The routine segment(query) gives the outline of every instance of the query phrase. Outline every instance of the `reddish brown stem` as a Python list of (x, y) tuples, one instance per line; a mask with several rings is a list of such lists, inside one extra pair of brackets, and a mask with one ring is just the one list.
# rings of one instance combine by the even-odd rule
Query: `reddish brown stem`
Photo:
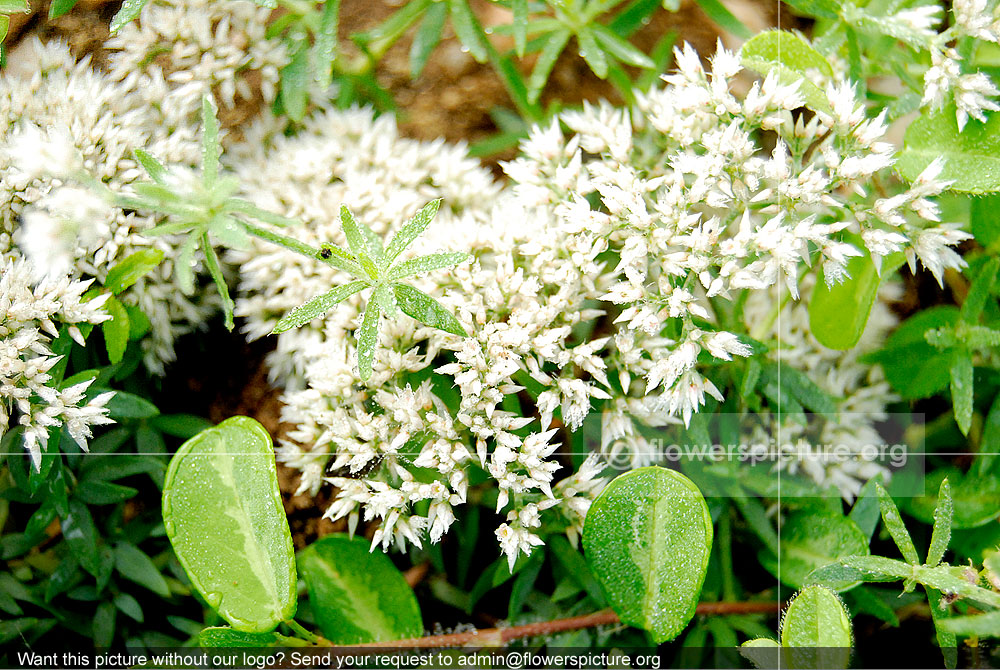
[[(495, 628), (459, 633), (429, 636), (403, 640), (355, 645), (350, 647), (401, 648), (413, 649), (469, 646), (498, 647), (512, 640), (523, 638), (549, 635), (565, 631), (583, 629), (603, 625), (614, 625), (620, 623), (618, 616), (611, 610), (603, 610), (596, 613), (505, 628)], [(696, 614), (720, 614), (778, 613), (783, 605), (778, 602), (708, 602), (698, 604)]]

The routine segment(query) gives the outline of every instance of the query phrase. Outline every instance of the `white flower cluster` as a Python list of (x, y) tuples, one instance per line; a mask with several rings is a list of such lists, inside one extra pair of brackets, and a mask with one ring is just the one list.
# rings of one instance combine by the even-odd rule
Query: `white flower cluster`
[[(562, 528), (575, 540), (590, 500), (603, 485), (601, 461), (592, 455), (576, 473), (560, 481), (560, 440), (581, 427), (595, 405), (602, 409), (600, 452), (642, 466), (660, 456), (639, 428), (685, 423), (711, 398), (723, 399), (703, 364), (752, 354), (743, 317), (722, 327), (727, 304), (742, 294), (799, 298), (821, 272), (828, 285), (844, 280), (848, 258), (868, 252), (876, 262), (896, 251), (919, 259), (936, 275), (963, 262), (948, 246), (966, 235), (938, 221), (938, 208), (929, 198), (944, 188), (934, 163), (909, 190), (887, 199), (868, 192), (867, 183), (895, 162), (883, 115), (870, 120), (847, 82), (827, 82), (828, 108), (807, 121), (792, 112), (805, 104), (797, 89), (770, 76), (739, 99), (729, 88), (740, 67), (735, 55), (719, 49), (707, 74), (690, 47), (676, 52), (680, 69), (631, 112), (603, 105), (564, 115), (523, 142), (521, 157), (504, 167), (516, 184), (498, 197), (486, 174), (472, 167), (459, 149), (397, 141), (390, 120), (374, 121), (361, 112), (326, 112), (295, 139), (277, 138), (265, 162), (289, 167), (264, 176), (236, 163), (260, 206), (307, 221), (295, 234), (311, 243), (343, 243), (335, 211), (345, 202), (380, 234), (388, 234), (428, 199), (444, 196), (443, 214), (421, 239), (427, 249), (469, 251), (473, 261), (420, 279), (416, 285), (452, 309), (470, 336), (463, 339), (404, 318), (384, 324), (369, 386), (359, 384), (353, 341), (363, 297), (356, 297), (303, 330), (280, 335), (273, 370), (289, 387), (283, 419), (295, 426), (280, 446), (278, 459), (302, 471), (300, 492), (316, 492), (325, 480), (340, 489), (328, 516), (378, 523), (374, 545), (437, 542), (455, 518), (452, 512), (484, 478), (498, 487), (497, 512), (507, 512), (496, 536), (509, 561), (540, 543), (539, 527)], [(262, 248), (240, 257), (242, 282), (237, 312), (247, 318), (250, 337), (263, 336), (289, 310), (347, 278), (317, 262)], [(832, 352), (808, 373), (830, 377), (855, 375), (839, 353)], [(807, 473), (850, 492), (867, 473), (824, 471)], [(837, 397), (885, 391), (876, 380), (854, 380)], [(433, 177), (413, 167), (436, 157)], [(757, 130), (771, 131), (776, 140), (766, 149)]]
[[(159, 373), (174, 357), (174, 340), (180, 335), (202, 325), (218, 309), (214, 290), (185, 295), (173, 279), (172, 239), (143, 237), (142, 231), (158, 223), (157, 217), (113, 209), (83, 188), (71, 185), (74, 172), (83, 171), (119, 192), (146, 176), (133, 159), (133, 150), (142, 148), (170, 165), (193, 166), (200, 162), (200, 125), (198, 114), (202, 90), (224, 80), (232, 84), (257, 71), (266, 92), (285, 56), (280, 41), (264, 39), (262, 13), (250, 2), (150, 3), (143, 12), (141, 29), (131, 24), (107, 44), (124, 50), (112, 56), (112, 75), (94, 70), (86, 60), (76, 64), (65, 45), (29, 41), (9, 56), (28, 62), (26, 77), (6, 76), (0, 82), (0, 251), (5, 257), (25, 256), (31, 261), (38, 278), (47, 275), (104, 280), (109, 270), (134, 252), (151, 247), (166, 251), (166, 260), (119, 297), (127, 304), (139, 306), (151, 322), (151, 333), (143, 342), (146, 368)], [(215, 57), (226, 61), (202, 71)], [(136, 60), (149, 55), (140, 69)]]
[(0, 437), (6, 432), (13, 416), (23, 429), (23, 446), (29, 452), (36, 468), (40, 464), (41, 450), (48, 440), (50, 429), (64, 426), (74, 441), (85, 451), (91, 434), (91, 426), (113, 423), (104, 407), (114, 392), (103, 393), (87, 400), (85, 394), (93, 379), (61, 388), (49, 373), (62, 357), (54, 354), (49, 346), (51, 339), (59, 334), (57, 324), (66, 324), (69, 335), (82, 344), (83, 338), (77, 324), (97, 324), (111, 317), (102, 309), (107, 296), (81, 301), (81, 296), (91, 283), (51, 277), (36, 284), (29, 264), (23, 260), (0, 258)]
[(189, 126), (197, 117), (203, 95), (210, 95), (225, 108), (263, 106), (269, 106), (275, 101), (279, 70), (288, 61), (281, 40), (267, 38), (269, 10), (258, 6), (249, 0), (158, 0), (145, 6), (138, 19), (122, 27), (105, 45), (112, 50), (109, 66), (111, 79), (125, 82), (136, 81), (135, 91), (161, 114), (167, 127)]
[[(927, 36), (932, 63), (924, 76), (924, 91), (921, 104), (935, 110), (940, 109), (949, 101), (954, 101), (956, 108), (956, 119), (960, 130), (966, 125), (970, 117), (982, 121), (986, 120), (985, 112), (1000, 111), (1000, 106), (992, 98), (1000, 95), (1000, 91), (988, 74), (979, 71), (969, 72), (963, 71), (963, 58), (955, 48), (947, 46), (947, 41), (968, 37), (1000, 44), (1000, 18), (997, 14), (997, 3), (993, 0), (955, 0), (951, 7), (955, 24), (941, 36), (931, 30)], [(931, 6), (936, 10), (941, 10), (936, 6)]]

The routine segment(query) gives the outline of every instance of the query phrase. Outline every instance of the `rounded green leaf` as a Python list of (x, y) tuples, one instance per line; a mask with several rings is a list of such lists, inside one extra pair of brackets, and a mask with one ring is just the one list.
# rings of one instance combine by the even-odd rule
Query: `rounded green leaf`
[[(798, 512), (792, 514), (782, 523), (780, 531), (780, 560), (769, 552), (763, 553), (760, 558), (762, 565), (784, 583), (794, 588), (801, 588), (810, 582), (809, 576), (814, 570), (836, 562), (840, 557), (870, 554), (867, 538), (855, 522), (845, 516), (829, 513)], [(827, 583), (830, 588), (841, 591), (857, 586), (857, 580)]]
[(591, 506), (585, 521), (583, 540), (586, 558), (613, 608), (624, 623), (648, 630), (658, 643), (676, 637), (693, 617), (707, 569), (713, 536), (712, 522), (703, 496), (693, 482), (679, 472), (659, 467), (645, 467), (623, 474), (612, 481)]
[(273, 449), (269, 435), (259, 423), (247, 417), (233, 417), (214, 427), (204, 430), (183, 444), (169, 463), (163, 495), (163, 515), (166, 532), (180, 561), (194, 585), (209, 604), (239, 632), (267, 632), (294, 615), (296, 607), (296, 578), (293, 546), (278, 487)]
[(418, 637), (423, 633), (421, 614), (413, 592), (399, 571), (384, 553), (370, 551), (369, 543), (361, 538), (351, 538), (346, 535), (328, 535), (300, 552), (298, 556), (299, 570), (308, 587), (310, 601), (316, 620), (325, 637), (336, 644), (353, 644), (390, 641)]
[(782, 621), (781, 632), (781, 645), (787, 647), (836, 648), (850, 647), (852, 643), (852, 629), (850, 619), (844, 605), (836, 594), (826, 587), (815, 585), (807, 587), (798, 593), (790, 603)]

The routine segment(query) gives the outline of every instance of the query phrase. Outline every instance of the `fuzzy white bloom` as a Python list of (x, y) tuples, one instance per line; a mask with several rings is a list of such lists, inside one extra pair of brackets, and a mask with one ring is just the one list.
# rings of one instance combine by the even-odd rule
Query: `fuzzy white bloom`
[(968, 36), (992, 42), (1000, 42), (1000, 23), (987, 0), (955, 0), (952, 4), (952, 10), (956, 24)]
[(77, 323), (97, 324), (111, 318), (103, 309), (106, 295), (84, 302), (80, 298), (91, 283), (50, 276), (40, 283), (34, 283), (32, 270), (26, 260), (0, 259), (0, 437), (6, 432), (13, 418), (21, 428), (23, 445), (30, 454), (35, 467), (39, 468), (42, 448), (48, 440), (51, 429), (65, 426), (73, 440), (85, 451), (92, 426), (111, 423), (105, 406), (114, 393), (102, 393), (88, 400), (83, 397), (92, 380), (60, 389), (57, 381), (50, 372), (61, 357), (52, 352), (49, 341), (58, 334), (56, 323), (65, 324), (76, 338), (81, 339)]

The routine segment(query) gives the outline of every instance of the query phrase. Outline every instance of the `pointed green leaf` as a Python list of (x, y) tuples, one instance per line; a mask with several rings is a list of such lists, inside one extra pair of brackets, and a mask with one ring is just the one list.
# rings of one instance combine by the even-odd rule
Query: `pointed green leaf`
[(61, 530), (70, 550), (82, 566), (93, 575), (97, 574), (99, 566), (98, 534), (91, 515), (86, 505), (82, 502), (74, 498), (69, 500), (69, 514), (62, 519)]
[(583, 538), (586, 559), (611, 604), (623, 623), (646, 629), (657, 643), (672, 639), (682, 631), (694, 615), (711, 552), (713, 528), (708, 508), (699, 490), (688, 478), (676, 471), (658, 467), (644, 467), (618, 476), (604, 490), (593, 503), (586, 517)]
[(443, 306), (426, 294), (411, 286), (397, 283), (392, 286), (400, 309), (408, 315), (424, 324), (466, 338), (467, 334), (459, 321)]
[(961, 307), (960, 315), (963, 321), (972, 324), (977, 324), (994, 285), (1000, 272), (1000, 257), (995, 257), (986, 261), (977, 274)]
[(127, 309), (112, 295), (105, 304), (105, 309), (112, 318), (101, 323), (102, 332), (104, 336), (107, 354), (111, 363), (116, 364), (122, 360), (127, 346), (130, 329), (130, 322)]
[(437, 213), (441, 204), (441, 198), (430, 202), (412, 217), (393, 237), (385, 251), (385, 263), (391, 263), (426, 229)]
[(971, 354), (966, 350), (958, 350), (954, 352), (950, 369), (950, 386), (955, 420), (963, 435), (967, 435), (971, 424), (974, 395), (973, 368)]
[(599, 23), (594, 23), (590, 26), (597, 41), (609, 54), (628, 65), (641, 68), (655, 68), (655, 63), (651, 58), (627, 41), (621, 38), (606, 27)]
[(597, 42), (593, 32), (589, 26), (580, 30), (576, 35), (581, 54), (590, 68), (599, 78), (604, 79), (608, 73), (608, 60), (606, 55)]
[(382, 313), (388, 317), (392, 318), (398, 315), (398, 311), (397, 300), (389, 285), (381, 284), (376, 287), (372, 294), (371, 298), (378, 306)]
[(449, 0), (451, 20), (454, 31), (464, 47), (468, 49), (477, 62), (484, 63), (489, 59), (489, 44), (481, 26), (470, 8), (468, 0)]
[(296, 578), (293, 545), (278, 486), (274, 453), (268, 433), (258, 422), (246, 417), (234, 417), (200, 433), (183, 444), (170, 462), (163, 494), (164, 527), (176, 554), (195, 587), (209, 604), (239, 632), (267, 632), (294, 615), (296, 607)]
[(191, 295), (194, 291), (195, 278), (194, 271), (194, 253), (200, 242), (200, 236), (196, 234), (190, 234), (182, 243), (173, 266), (174, 272), (181, 290), (184, 294)]
[(114, 549), (115, 569), (124, 577), (153, 591), (162, 597), (169, 597), (170, 593), (168, 585), (151, 559), (141, 550), (133, 544), (126, 542), (119, 542)]
[(518, 58), (524, 58), (527, 36), (528, 14), (528, 4), (527, 0), (512, 0), (512, 22), (513, 34), (515, 42), (515, 52)]
[(119, 294), (136, 283), (136, 281), (150, 272), (160, 264), (165, 256), (161, 249), (147, 248), (133, 253), (118, 263), (108, 272), (104, 285), (114, 293)]
[(361, 252), (357, 254), (357, 259), (361, 267), (371, 282), (375, 283), (379, 282), (381, 274), (379, 268), (370, 256), (365, 252)]
[(206, 94), (202, 99), (202, 120), (203, 130), (202, 151), (203, 157), (202, 166), (203, 178), (207, 189), (211, 189), (218, 177), (220, 155), (219, 136), (219, 127), (216, 107), (213, 99)]
[(388, 272), (387, 280), (397, 280), (410, 276), (443, 268), (452, 267), (468, 260), (471, 256), (463, 251), (453, 253), (438, 253), (422, 256), (408, 260), (394, 267)]
[(280, 333), (303, 325), (314, 319), (324, 315), (337, 304), (368, 286), (368, 282), (360, 281), (355, 281), (335, 288), (308, 301), (293, 310), (279, 321), (271, 333)]
[(572, 34), (569, 29), (563, 28), (552, 32), (547, 39), (536, 61), (528, 81), (527, 101), (533, 105), (539, 100), (541, 93), (558, 58), (565, 48)]
[(136, 159), (154, 182), (162, 186), (166, 186), (167, 169), (153, 156), (147, 152), (141, 149), (136, 149), (134, 152)]
[(438, 2), (431, 5), (426, 12), (419, 28), (414, 36), (409, 55), (411, 80), (419, 77), (423, 70), (431, 53), (440, 41), (443, 28), (448, 12), (448, 5), (442, 2)]
[(940, 486), (937, 506), (934, 513), (934, 521), (931, 542), (928, 552), (926, 564), (933, 567), (941, 562), (950, 540), (953, 514), (953, 506), (948, 479), (944, 478)]
[(417, 601), (411, 588), (389, 558), (380, 551), (370, 551), (369, 542), (359, 537), (351, 538), (345, 535), (327, 535), (300, 552), (298, 558), (299, 570), (308, 587), (310, 604), (323, 635), (333, 643), (347, 645), (374, 642), (384, 642), (419, 637), (424, 629)]
[(883, 522), (906, 561), (912, 565), (918, 565), (920, 561), (911, 537), (902, 520), (898, 509), (891, 497), (880, 484), (876, 484), (876, 488)]
[(947, 613), (948, 607), (942, 593), (935, 589), (927, 588), (927, 597), (939, 647), (944, 657), (946, 668), (957, 668), (957, 642), (956, 635), (943, 626), (944, 622), (948, 620)]
[(111, 22), (109, 29), (111, 34), (115, 33), (122, 27), (138, 17), (145, 5), (148, 4), (149, 0), (126, 0), (122, 4), (121, 9), (116, 13)]
[(365, 236), (362, 231), (352, 212), (344, 205), (342, 205), (340, 211), (342, 226), (349, 245), (352, 252), (356, 257), (368, 251), (368, 248)]
[(289, 62), (281, 69), (280, 78), (281, 86), (280, 99), (285, 112), (289, 118), (296, 122), (300, 122), (304, 119), (307, 107), (308, 89), (309, 44), (306, 35), (300, 31), (291, 40), (291, 45), (289, 49)]
[(201, 243), (201, 247), (206, 259), (206, 264), (210, 274), (216, 286), (221, 299), (224, 315), (224, 322), (227, 329), (231, 331), (234, 327), (233, 316), (234, 304), (229, 294), (225, 278), (222, 272), (219, 260), (209, 240), (207, 232), (202, 235)]
[(749, 40), (754, 34), (718, 0), (695, 0), (701, 9), (721, 28), (739, 39)]
[(373, 301), (369, 301), (364, 314), (362, 324), (358, 331), (357, 336), (359, 374), (362, 381), (366, 381), (371, 377), (375, 352), (377, 346), (380, 315), (379, 306)]
[(985, 248), (998, 249), (997, 245), (1000, 238), (1000, 195), (992, 194), (980, 197), (972, 198), (970, 206), (970, 217), (971, 230), (977, 242)]
[(1000, 637), (1000, 610), (982, 614), (949, 618), (941, 622), (941, 628), (957, 635), (987, 637)]
[(316, 34), (313, 50), (315, 73), (316, 80), (320, 87), (325, 90), (331, 86), (333, 74), (333, 64), (336, 59), (338, 50), (338, 31), (340, 4), (340, 0), (327, 0), (323, 6), (319, 28)]

